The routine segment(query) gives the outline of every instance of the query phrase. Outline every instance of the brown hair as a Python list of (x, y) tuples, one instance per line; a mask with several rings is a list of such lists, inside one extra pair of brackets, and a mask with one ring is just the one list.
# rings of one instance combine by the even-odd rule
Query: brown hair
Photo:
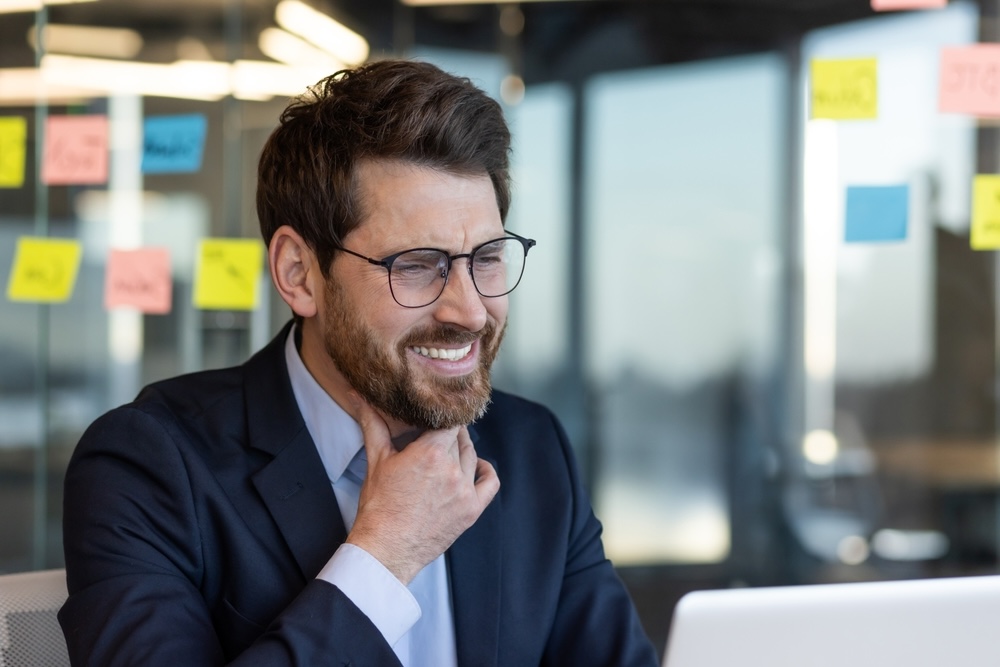
[(316, 254), (325, 276), (341, 239), (363, 221), (364, 216), (356, 189), (355, 174), (359, 161), (373, 159), (400, 160), (461, 175), (488, 174), (493, 184), (501, 220), (505, 220), (510, 204), (509, 162), (510, 135), (499, 104), (465, 78), (454, 76), (428, 63), (403, 60), (383, 60), (335, 73), (317, 83), (285, 109), (276, 128), (264, 146), (258, 168), (257, 211), (264, 242), (269, 243), (277, 227), (287, 223), (300, 233)]

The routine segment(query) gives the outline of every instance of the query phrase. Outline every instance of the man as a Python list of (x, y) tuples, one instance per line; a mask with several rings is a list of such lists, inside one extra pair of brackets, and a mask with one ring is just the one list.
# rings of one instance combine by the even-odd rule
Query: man
[(655, 665), (655, 656), (624, 589), (602, 551), (599, 525), (584, 494), (565, 435), (551, 413), (539, 406), (490, 389), (489, 371), (504, 335), (509, 293), (517, 285), (532, 241), (507, 231), (509, 134), (498, 105), (469, 82), (415, 61), (382, 61), (330, 77), (285, 110), (259, 161), (258, 212), (274, 285), (295, 316), (273, 342), (240, 367), (195, 374), (153, 384), (129, 404), (100, 417), (83, 436), (66, 473), (64, 530), (69, 598), (59, 615), (75, 665), (404, 665), (408, 666)]

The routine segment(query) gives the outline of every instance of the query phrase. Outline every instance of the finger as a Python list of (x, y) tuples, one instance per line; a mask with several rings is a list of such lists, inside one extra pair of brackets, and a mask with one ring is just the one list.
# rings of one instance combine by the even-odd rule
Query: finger
[(354, 411), (354, 416), (361, 429), (367, 458), (370, 464), (381, 459), (386, 453), (392, 450), (391, 438), (389, 429), (381, 415), (356, 393), (352, 391), (349, 395)]
[(457, 433), (457, 449), (458, 459), (461, 469), (471, 479), (475, 479), (477, 468), (478, 457), (466, 427), (462, 426)]
[(475, 472), (476, 478), (474, 487), (481, 507), (485, 509), (490, 503), (499, 491), (500, 485), (500, 480), (492, 464), (484, 459), (477, 459), (477, 463)]
[(452, 428), (437, 430), (428, 430), (421, 434), (412, 444), (414, 449), (433, 448), (444, 452), (456, 462), (460, 462), (460, 445), (458, 439), (460, 427), (454, 427)]

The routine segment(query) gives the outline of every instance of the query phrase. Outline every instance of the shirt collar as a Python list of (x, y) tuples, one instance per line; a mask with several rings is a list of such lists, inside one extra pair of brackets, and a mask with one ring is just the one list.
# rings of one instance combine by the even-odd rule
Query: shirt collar
[(338, 481), (351, 461), (363, 447), (363, 437), (360, 427), (349, 414), (340, 407), (319, 384), (305, 366), (296, 347), (297, 324), (290, 329), (285, 345), (285, 357), (293, 392), (307, 428), (316, 446), (331, 483)]

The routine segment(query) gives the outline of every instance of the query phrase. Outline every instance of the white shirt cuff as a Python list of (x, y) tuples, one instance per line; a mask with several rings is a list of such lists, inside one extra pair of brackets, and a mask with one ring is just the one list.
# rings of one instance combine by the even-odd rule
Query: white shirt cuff
[(352, 544), (343, 543), (316, 577), (338, 587), (376, 626), (390, 646), (394, 646), (413, 626), (421, 618), (421, 609), (411, 592), (387, 569), (364, 549)]

